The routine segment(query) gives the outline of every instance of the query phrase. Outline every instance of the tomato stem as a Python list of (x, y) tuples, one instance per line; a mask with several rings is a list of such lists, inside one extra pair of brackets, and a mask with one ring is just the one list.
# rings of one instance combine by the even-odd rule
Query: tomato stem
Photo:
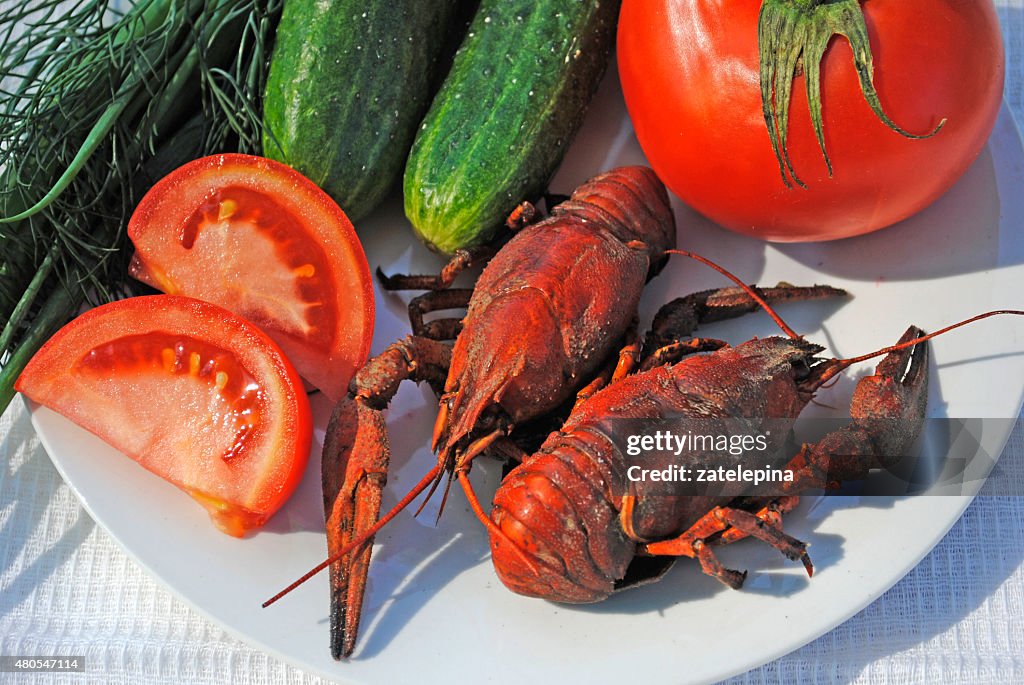
[(801, 67), (804, 72), (811, 120), (830, 178), (834, 170), (824, 142), (821, 91), (821, 64), (825, 51), (833, 36), (841, 35), (850, 42), (861, 89), (867, 102), (877, 117), (894, 132), (911, 139), (929, 138), (940, 131), (947, 120), (943, 118), (933, 130), (925, 134), (913, 134), (900, 127), (884, 112), (873, 82), (874, 63), (866, 24), (859, 0), (764, 0), (760, 11), (758, 33), (762, 109), (770, 140), (785, 185), (806, 187), (794, 170), (787, 146), (789, 115), (793, 81)]

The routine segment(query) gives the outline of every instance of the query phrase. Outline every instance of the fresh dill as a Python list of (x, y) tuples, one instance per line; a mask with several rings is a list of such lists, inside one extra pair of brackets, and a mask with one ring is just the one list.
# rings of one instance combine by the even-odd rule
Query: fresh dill
[(12, 399), (14, 381), (36, 349), (82, 306), (115, 299), (132, 289), (127, 274), (126, 224), (138, 199), (153, 182), (180, 164), (203, 155), (229, 151), (260, 153), (261, 99), (272, 40), (282, 0), (141, 0), (122, 12), (116, 0), (45, 0), (4, 4), (0, 28), (0, 412)]

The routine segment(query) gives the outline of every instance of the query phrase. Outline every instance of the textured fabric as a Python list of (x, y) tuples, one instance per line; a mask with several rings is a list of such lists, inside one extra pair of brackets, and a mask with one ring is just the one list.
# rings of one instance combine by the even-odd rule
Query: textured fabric
[[(0, 423), (0, 654), (46, 655), (57, 649), (87, 655), (89, 673), (63, 676), (0, 674), (1, 683), (210, 684), (325, 683), (234, 639), (178, 600), (144, 572), (88, 517), (54, 469), (36, 437), (20, 401), (15, 401)], [(829, 633), (785, 657), (728, 681), (729, 685), (757, 685), (771, 683), (883, 683), (890, 685), (926, 683), (1024, 683), (1024, 497), (984, 497), (977, 499), (939, 545), (899, 583), (863, 611)], [(1008, 55), (1007, 101), (1019, 122), (1024, 120), (1024, 0), (1002, 0), (999, 4)], [(1024, 473), (1024, 423), (1020, 421), (1000, 464)], [(785, 618), (762, 616), (767, 629)], [(677, 679), (666, 673), (665, 683)]]

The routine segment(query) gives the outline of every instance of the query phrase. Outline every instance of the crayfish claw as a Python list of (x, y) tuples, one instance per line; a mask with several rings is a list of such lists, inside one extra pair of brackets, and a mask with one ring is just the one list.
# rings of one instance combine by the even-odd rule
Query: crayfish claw
[[(890, 378), (905, 385), (913, 386), (925, 381), (922, 376), (926, 373), (927, 365), (927, 349), (924, 342), (894, 350), (886, 355), (877, 366), (875, 375)], [(899, 347), (925, 335), (924, 331), (915, 326), (909, 326), (895, 347)]]
[(817, 443), (805, 444), (789, 466), (797, 476), (787, 485), (792, 492), (818, 487), (829, 489), (837, 489), (842, 481), (863, 480), (873, 468), (892, 468), (907, 455), (923, 428), (928, 388), (928, 370), (929, 356), (926, 342), (917, 340), (925, 335), (918, 327), (910, 326), (898, 343), (890, 347), (874, 373), (861, 379), (854, 390), (850, 411), (854, 422), (825, 436)]
[(927, 397), (929, 353), (926, 341), (908, 345), (925, 334), (921, 329), (911, 325), (891, 351), (877, 365), (875, 374), (861, 379), (858, 383), (851, 402), (851, 414), (856, 424), (869, 433), (884, 466), (885, 457), (903, 455), (909, 450), (923, 427)]
[[(327, 430), (322, 461), (322, 483), (329, 556), (336, 556), (377, 522), (390, 454), (385, 424), (381, 412), (365, 405), (359, 399), (346, 398), (337, 405)], [(330, 564), (330, 639), (332, 656), (336, 659), (347, 657), (353, 652), (358, 630), (373, 542), (372, 537)]]

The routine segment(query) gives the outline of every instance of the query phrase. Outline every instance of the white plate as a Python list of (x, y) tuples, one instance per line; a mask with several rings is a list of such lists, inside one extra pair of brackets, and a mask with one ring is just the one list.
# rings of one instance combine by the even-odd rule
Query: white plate
[[(572, 608), (520, 597), (505, 590), (492, 572), (485, 535), (457, 488), (438, 527), (431, 506), (417, 520), (407, 511), (378, 536), (357, 652), (349, 663), (332, 662), (328, 649), (327, 579), (322, 574), (267, 611), (260, 602), (321, 560), (325, 553), (319, 486), (319, 448), (329, 407), (319, 398), (315, 453), (300, 490), (264, 531), (242, 541), (218, 533), (192, 500), (53, 412), (33, 407), (33, 422), (58, 469), (92, 515), (139, 562), (185, 600), (236, 635), (308, 671), (345, 682), (446, 682), (462, 673), (494, 683), (513, 683), (531, 677), (557, 682), (710, 682), (750, 669), (807, 643), (866, 606), (910, 570), (950, 528), (970, 501), (966, 496), (862, 500), (842, 498), (807, 500), (787, 520), (788, 532), (811, 543), (817, 574), (809, 582), (802, 569), (759, 543), (744, 542), (722, 551), (727, 565), (751, 570), (743, 591), (732, 591), (702, 574), (695, 562), (683, 559), (663, 582), (615, 596), (599, 605)], [(823, 282), (847, 288), (855, 297), (847, 302), (792, 305), (783, 310), (790, 324), (839, 356), (863, 353), (894, 342), (910, 322), (929, 330), (987, 309), (1017, 305), (1024, 271), (1024, 157), (1016, 128), (1004, 108), (990, 144), (960, 183), (934, 206), (900, 226), (860, 238), (830, 244), (769, 245), (719, 229), (677, 204), (680, 245), (716, 259), (751, 281)], [(992, 319), (934, 341), (930, 416), (1016, 418), (1021, 407), (1024, 364), (1021, 321)], [(628, 123), (612, 68), (577, 143), (551, 188), (564, 193), (599, 170), (644, 160)], [(392, 505), (434, 462), (427, 445), (437, 403), (428, 390), (406, 384), (389, 410), (394, 466), (383, 504)], [(371, 265), (392, 272), (435, 272), (442, 262), (415, 243), (396, 198), (361, 227)], [(667, 298), (725, 282), (699, 265), (676, 257), (644, 294), (644, 321)], [(375, 353), (408, 330), (403, 299), (379, 292)], [(739, 340), (775, 332), (765, 316), (705, 328), (708, 335)], [(480, 493), (493, 493), (498, 469), (489, 463), (473, 470)], [(822, 396), (823, 401), (842, 408), (853, 387), (849, 376)], [(985, 435), (988, 451), (997, 455), (1006, 441), (1006, 430)]]

